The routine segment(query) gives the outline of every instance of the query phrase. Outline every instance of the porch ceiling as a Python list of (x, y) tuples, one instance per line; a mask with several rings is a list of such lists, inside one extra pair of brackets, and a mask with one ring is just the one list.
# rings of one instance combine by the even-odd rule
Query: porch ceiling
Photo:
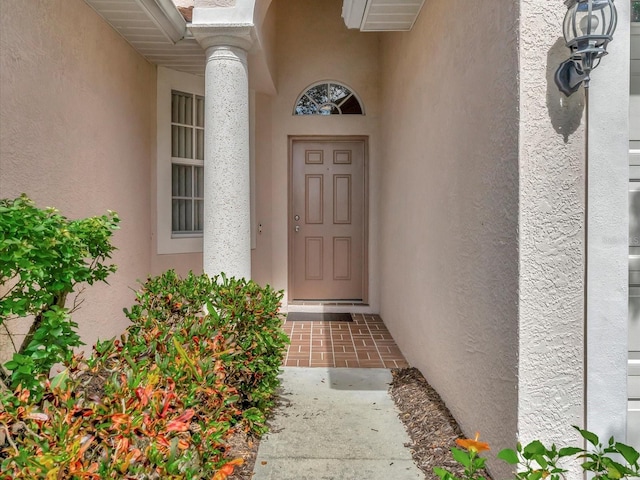
[(411, 30), (420, 12), (425, 0), (343, 0), (343, 11), (342, 15), (348, 28), (357, 28), (363, 31), (406, 31)]
[(205, 57), (203, 49), (187, 30), (187, 23), (177, 9), (170, 0), (85, 0), (85, 2), (110, 24), (128, 43), (151, 63), (168, 67), (176, 70), (199, 75), (204, 75), (205, 63)]

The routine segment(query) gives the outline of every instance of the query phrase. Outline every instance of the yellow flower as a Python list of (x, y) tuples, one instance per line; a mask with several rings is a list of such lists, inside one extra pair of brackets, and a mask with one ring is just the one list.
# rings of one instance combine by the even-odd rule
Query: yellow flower
[(478, 453), (484, 451), (491, 450), (488, 443), (478, 441), (480, 433), (476, 432), (475, 439), (456, 439), (456, 443), (461, 447), (471, 452)]

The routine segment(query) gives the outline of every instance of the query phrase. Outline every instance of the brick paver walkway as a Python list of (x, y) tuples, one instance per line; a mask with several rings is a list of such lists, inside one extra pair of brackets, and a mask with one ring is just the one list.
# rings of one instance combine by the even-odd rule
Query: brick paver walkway
[(408, 367), (408, 364), (379, 315), (352, 314), (353, 322), (313, 321), (286, 321), (283, 327), (291, 340), (284, 363), (285, 366), (311, 367), (396, 368)]

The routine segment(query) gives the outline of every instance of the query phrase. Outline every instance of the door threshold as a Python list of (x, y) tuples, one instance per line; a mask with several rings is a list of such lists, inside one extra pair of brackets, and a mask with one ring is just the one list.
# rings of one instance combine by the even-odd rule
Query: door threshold
[(286, 320), (288, 322), (312, 321), (329, 322), (353, 322), (352, 313), (317, 312), (319, 313), (305, 312), (288, 312)]
[(323, 313), (343, 313), (366, 314), (376, 314), (380, 312), (374, 310), (371, 305), (363, 303), (341, 302), (304, 302), (304, 303), (296, 301), (297, 302), (289, 302), (286, 306), (282, 308), (283, 313), (294, 312)]

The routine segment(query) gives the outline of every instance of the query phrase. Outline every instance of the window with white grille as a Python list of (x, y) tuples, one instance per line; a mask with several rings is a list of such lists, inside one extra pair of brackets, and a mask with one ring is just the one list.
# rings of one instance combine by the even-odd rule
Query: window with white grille
[(205, 86), (203, 77), (159, 66), (157, 77), (157, 123), (156, 188), (156, 224), (157, 254), (169, 254), (201, 253), (203, 248), (204, 146)]
[(204, 97), (179, 91), (171, 90), (171, 155), (172, 171), (171, 175), (172, 223), (172, 235), (185, 235), (202, 234), (203, 227), (204, 167)]

